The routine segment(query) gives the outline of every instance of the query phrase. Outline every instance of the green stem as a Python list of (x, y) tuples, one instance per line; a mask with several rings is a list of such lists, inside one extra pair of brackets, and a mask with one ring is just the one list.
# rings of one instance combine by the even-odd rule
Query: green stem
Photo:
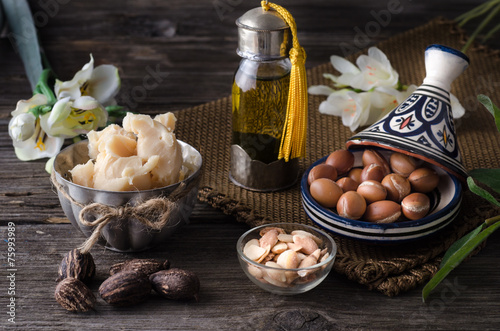
[(459, 26), (461, 27), (467, 23), (470, 20), (484, 14), (495, 5), (495, 4), (500, 3), (500, 0), (493, 0), (484, 3), (461, 15), (456, 18), (455, 19), (456, 22), (459, 22)]
[(500, 221), (500, 215), (498, 215), (496, 216), (485, 220), (485, 222), (486, 226), (490, 226)]
[[(473, 42), (474, 40), (477, 36), (497, 14), (500, 10), (500, 4), (497, 4), (497, 5), (490, 13), (481, 23), (476, 29), (473, 33), (468, 40), (466, 44), (462, 49), (461, 51), (466, 54), (466, 52)], [(493, 1), (496, 2), (498, 1)]]
[(34, 93), (39, 93), (43, 94), (47, 97), (49, 106), (50, 105), (54, 105), (56, 103), (57, 99), (54, 94), (54, 93), (50, 87), (49, 88), (48, 82), (49, 78), (53, 75), (53, 73), (51, 69), (44, 69), (41, 74), (37, 84), (34, 90)]
[(500, 24), (499, 24), (496, 26), (485, 35), (482, 40), (483, 43), (487, 41), (490, 38), (497, 32), (500, 30)]

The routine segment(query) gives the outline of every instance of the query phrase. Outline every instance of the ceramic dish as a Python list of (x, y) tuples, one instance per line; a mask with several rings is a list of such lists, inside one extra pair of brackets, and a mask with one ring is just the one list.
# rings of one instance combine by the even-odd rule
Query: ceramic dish
[[(459, 180), (439, 167), (430, 165), (440, 176), (440, 181), (438, 187), (428, 195), (432, 204), (428, 215), (423, 218), (413, 221), (403, 221), (385, 224), (380, 224), (340, 217), (335, 210), (322, 207), (311, 196), (307, 180), (310, 171), (313, 167), (326, 161), (327, 155), (316, 162), (305, 172), (301, 181), (301, 196), (304, 209), (309, 218), (315, 223), (327, 230), (337, 234), (351, 238), (378, 243), (400, 243), (420, 239), (433, 234), (450, 224), (458, 215), (462, 198), (462, 186)], [(361, 165), (362, 151), (354, 151), (355, 159), (355, 167)]]

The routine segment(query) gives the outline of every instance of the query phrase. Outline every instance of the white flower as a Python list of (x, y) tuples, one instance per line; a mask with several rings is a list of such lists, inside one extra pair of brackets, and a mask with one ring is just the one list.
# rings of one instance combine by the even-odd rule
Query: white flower
[(47, 135), (41, 127), (39, 119), (29, 112), (34, 107), (46, 105), (48, 99), (42, 94), (35, 94), (30, 100), (21, 100), (17, 103), (17, 107), (11, 114), (13, 117), (9, 123), (9, 133), (12, 139), (16, 155), (21, 161), (26, 161), (55, 156), (59, 151), (63, 144), (64, 138), (55, 138)]
[(375, 47), (371, 47), (368, 51), (368, 55), (362, 55), (358, 57), (356, 62), (357, 68), (354, 64), (339, 56), (333, 55), (330, 59), (333, 67), (342, 74), (339, 77), (331, 74), (325, 74), (324, 77), (330, 79), (339, 87), (346, 86), (350, 86), (356, 89), (367, 91), (375, 87), (396, 87), (398, 83), (399, 75), (392, 67), (390, 62), (385, 54), (379, 49)]
[[(333, 67), (342, 74), (338, 76), (326, 73), (324, 77), (331, 80), (335, 83), (335, 87), (344, 89), (336, 90), (328, 86), (320, 85), (309, 87), (308, 92), (313, 95), (324, 95), (329, 97), (320, 104), (319, 112), (342, 117), (342, 123), (354, 132), (359, 126), (371, 125), (386, 115), (404, 101), (417, 89), (417, 85), (411, 85), (402, 89), (398, 81), (399, 75), (392, 67), (386, 55), (376, 47), (370, 47), (367, 55), (360, 55), (356, 62), (357, 66), (342, 57), (334, 55), (330, 57)], [(464, 115), (465, 110), (455, 96), (450, 93), (450, 101), (454, 118), (459, 118)]]
[(89, 96), (82, 96), (73, 101), (68, 97), (58, 100), (52, 109), (52, 111), (41, 116), (40, 120), (42, 128), (51, 136), (66, 138), (72, 138), (80, 134), (85, 134), (92, 130), (105, 126), (107, 121), (107, 113), (103, 106), (95, 99)]
[(35, 132), (36, 120), (38, 119), (31, 113), (22, 113), (12, 118), (9, 124), (9, 133), (13, 141), (17, 142), (21, 142), (26, 140), (30, 138)]
[(82, 69), (75, 74), (72, 80), (63, 82), (59, 80), (56, 80), (54, 91), (55, 89), (56, 98), (61, 99), (69, 97), (70, 99), (75, 100), (82, 96), (91, 96), (104, 106), (117, 104), (114, 98), (118, 92), (121, 84), (117, 68), (112, 65), (101, 65), (94, 68), (94, 60), (91, 54), (90, 57), (90, 61), (82, 67)]
[(342, 122), (344, 126), (348, 126), (353, 131), (365, 124), (369, 116), (370, 112), (371, 101), (370, 92), (357, 93), (349, 90), (341, 90), (333, 93), (326, 99), (328, 100), (322, 102), (319, 107), (319, 111), (324, 114), (328, 114), (338, 116), (342, 118)]
[(376, 89), (372, 91), (358, 93), (345, 89), (332, 92), (327, 99), (320, 104), (319, 109), (320, 113), (332, 115), (341, 117), (343, 125), (349, 127), (351, 131), (355, 131), (358, 127), (363, 126), (371, 125), (394, 109), (400, 103), (399, 99), (403, 97), (403, 93), (398, 92), (398, 96), (379, 91)]

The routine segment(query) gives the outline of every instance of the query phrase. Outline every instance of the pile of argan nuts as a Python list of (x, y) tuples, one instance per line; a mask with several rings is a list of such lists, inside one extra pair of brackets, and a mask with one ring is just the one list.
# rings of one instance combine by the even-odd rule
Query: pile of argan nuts
[(387, 160), (379, 151), (372, 149), (365, 149), (362, 154), (362, 167), (353, 168), (355, 159), (353, 153), (347, 150), (337, 150), (330, 154), (324, 163), (317, 165), (310, 170), (308, 177), (308, 183), (311, 196), (324, 208), (336, 209), (339, 216), (351, 219), (377, 223), (389, 223), (406, 220), (416, 220), (424, 217), (428, 214), (430, 207), (430, 200), (427, 194), (433, 191), (439, 185), (440, 177), (434, 169), (426, 166), (423, 162), (405, 154), (393, 152)]
[[(129, 306), (144, 302), (150, 295), (152, 289), (164, 298), (176, 300), (198, 299), (200, 285), (198, 277), (193, 272), (177, 268), (170, 268), (169, 260), (161, 261), (153, 259), (133, 259), (110, 266), (110, 276), (99, 286), (99, 293), (102, 299), (110, 305), (119, 306)], [(55, 299), (65, 309), (72, 312), (86, 312), (94, 309), (96, 298), (91, 290), (87, 285), (95, 275), (95, 264), (91, 253), (83, 253), (78, 249), (74, 249), (65, 255), (60, 265), (58, 273), (58, 284), (55, 290)]]
[[(330, 255), (326, 248), (322, 247), (323, 243), (321, 239), (309, 232), (302, 230), (295, 230), (288, 233), (281, 227), (265, 227), (259, 232), (260, 238), (251, 239), (243, 246), (243, 253), (247, 258), (268, 268), (260, 268), (256, 266), (248, 264), (247, 269), (250, 274), (262, 283), (267, 283), (284, 288), (308, 283), (316, 279), (322, 268), (308, 268), (326, 261)], [(309, 269), (294, 271), (285, 271), (281, 269), (298, 269), (307, 268)]]

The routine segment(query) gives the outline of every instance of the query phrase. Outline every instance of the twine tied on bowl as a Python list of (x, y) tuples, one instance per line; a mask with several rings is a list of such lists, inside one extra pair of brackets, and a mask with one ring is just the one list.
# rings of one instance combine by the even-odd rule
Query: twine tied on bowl
[[(113, 220), (130, 219), (135, 219), (144, 225), (154, 230), (160, 230), (167, 225), (172, 213), (178, 205), (178, 201), (187, 195), (200, 181), (200, 176), (193, 180), (188, 184), (181, 182), (177, 188), (167, 196), (160, 196), (146, 200), (134, 206), (128, 204), (119, 206), (110, 206), (105, 204), (94, 202), (85, 205), (75, 200), (64, 190), (63, 185), (58, 182), (56, 178), (56, 170), (51, 173), (51, 181), (55, 188), (67, 199), (73, 204), (81, 208), (79, 214), (78, 221), (82, 224), (89, 227), (95, 227), (92, 233), (87, 239), (79, 248), (82, 253), (89, 252), (93, 246), (100, 238), (102, 229)], [(96, 219), (92, 221), (86, 220), (92, 218)], [(170, 226), (176, 226), (176, 224)]]

